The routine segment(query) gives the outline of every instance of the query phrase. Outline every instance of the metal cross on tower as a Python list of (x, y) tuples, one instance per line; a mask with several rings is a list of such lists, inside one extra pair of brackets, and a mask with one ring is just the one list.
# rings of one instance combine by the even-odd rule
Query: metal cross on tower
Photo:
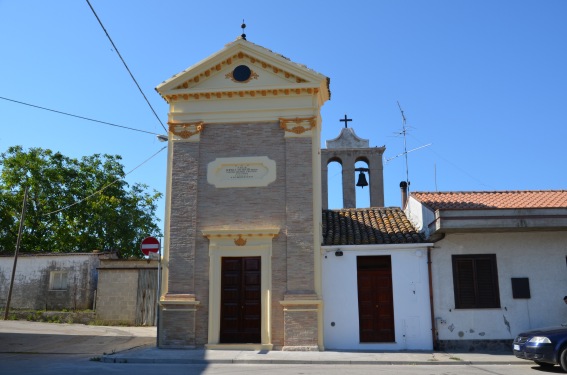
[(348, 122), (351, 121), (352, 121), (352, 119), (348, 119), (346, 114), (345, 113), (344, 119), (341, 119), (338, 121), (346, 123), (345, 124), (345, 128), (347, 128)]

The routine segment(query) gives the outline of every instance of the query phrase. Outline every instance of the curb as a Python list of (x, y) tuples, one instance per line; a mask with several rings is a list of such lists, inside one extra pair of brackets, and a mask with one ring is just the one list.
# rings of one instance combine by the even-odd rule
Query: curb
[(399, 365), (458, 365), (462, 366), (473, 365), (533, 365), (532, 361), (521, 360), (503, 361), (408, 361), (402, 360), (398, 361), (386, 360), (358, 360), (350, 361), (339, 360), (335, 361), (321, 360), (294, 360), (262, 359), (258, 360), (234, 359), (213, 359), (207, 360), (203, 359), (167, 358), (143, 358), (103, 356), (100, 362), (109, 363), (125, 363), (148, 364), (189, 364), (198, 365), (221, 364), (253, 364), (266, 365), (270, 364), (277, 365), (284, 365), (288, 364), (293, 365), (380, 365), (384, 366)]

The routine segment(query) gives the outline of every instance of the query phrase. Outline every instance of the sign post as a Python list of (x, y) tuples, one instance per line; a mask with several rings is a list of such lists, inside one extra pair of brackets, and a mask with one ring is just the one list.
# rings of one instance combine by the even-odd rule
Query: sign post
[[(161, 290), (161, 284), (160, 286), (161, 278), (160, 272), (161, 270), (161, 242), (157, 238), (153, 237), (147, 237), (142, 240), (141, 245), (141, 250), (144, 255), (149, 257), (149, 259), (154, 259), (157, 255), (158, 263), (157, 281), (156, 312), (156, 316), (155, 321), (158, 331), (159, 329), (159, 301)], [(157, 338), (159, 345), (159, 334)]]

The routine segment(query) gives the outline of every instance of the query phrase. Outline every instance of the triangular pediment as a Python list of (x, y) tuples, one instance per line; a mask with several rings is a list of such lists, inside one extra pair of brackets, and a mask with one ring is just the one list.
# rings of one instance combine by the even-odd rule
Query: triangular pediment
[(155, 89), (169, 102), (179, 100), (204, 99), (211, 99), (238, 96), (249, 96), (318, 94), (322, 96), (323, 101), (328, 100), (330, 96), (327, 77), (304, 66), (293, 62), (283, 56), (243, 39), (238, 39), (221, 50), (162, 83)]

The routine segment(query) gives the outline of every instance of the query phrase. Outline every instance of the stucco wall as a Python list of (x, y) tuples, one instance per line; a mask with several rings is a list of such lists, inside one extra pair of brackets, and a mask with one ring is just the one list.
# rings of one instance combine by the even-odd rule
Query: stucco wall
[[(339, 257), (335, 256), (336, 247), (325, 247), (322, 262), (324, 312), (324, 340), (326, 349), (383, 350), (432, 350), (433, 344), (431, 326), (427, 261), (427, 248), (401, 245), (387, 246), (383, 245), (374, 249), (358, 250), (361, 246), (350, 247), (346, 246), (340, 247), (344, 255)], [(357, 283), (357, 256), (368, 256), (371, 255), (391, 255), (395, 323), (395, 343), (359, 343), (359, 329)]]
[(405, 212), (407, 216), (418, 231), (423, 232), (427, 237), (429, 234), (428, 225), (434, 221), (435, 217), (434, 212), (427, 208), (410, 196), (408, 199), (408, 204)]
[[(440, 340), (512, 340), (519, 331), (567, 322), (567, 305), (562, 301), (567, 292), (567, 271), (566, 267), (567, 245), (567, 232), (518, 232), (509, 233), (447, 234), (444, 239), (436, 243), (432, 253), (432, 264), (435, 316)], [(455, 309), (454, 299), (452, 262), (450, 257), (454, 254), (496, 254), (501, 308), (489, 309)], [(529, 277), (531, 299), (513, 299), (512, 294), (511, 277)]]
[[(94, 292), (97, 282), (96, 268), (99, 263), (99, 254), (44, 254), (34, 255), (20, 254), (18, 257), (14, 283), (11, 300), (10, 307), (16, 309), (45, 309), (50, 310), (73, 309), (92, 309), (94, 300)], [(8, 294), (13, 265), (14, 257), (0, 257), (0, 304), (5, 307)], [(67, 288), (63, 290), (50, 290), (50, 271), (62, 271), (67, 272)]]

